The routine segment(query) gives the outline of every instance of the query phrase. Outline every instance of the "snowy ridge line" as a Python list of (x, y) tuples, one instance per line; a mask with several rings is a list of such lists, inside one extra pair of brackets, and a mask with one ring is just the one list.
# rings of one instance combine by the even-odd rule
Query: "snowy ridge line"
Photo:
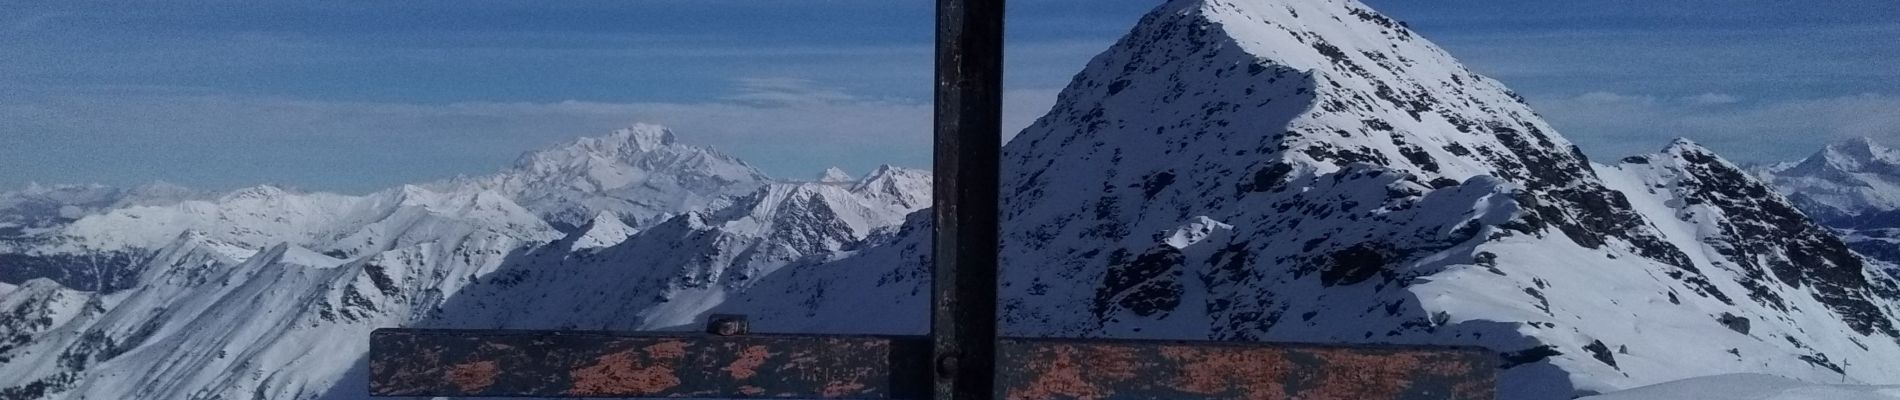
[[(141, 255), (121, 265), (128, 284), (109, 293), (73, 291), (45, 278), (7, 286), (1, 301), (18, 312), (0, 316), (0, 399), (165, 397), (363, 398), (362, 338), (377, 327), (481, 324), (552, 328), (593, 320), (613, 329), (648, 329), (680, 324), (787, 263), (832, 257), (862, 246), (928, 201), (929, 173), (886, 166), (857, 182), (772, 183), (751, 177), (750, 167), (712, 152), (677, 144), (664, 128), (641, 126), (524, 156), (515, 176), (547, 175), (545, 197), (510, 194), (515, 184), (537, 179), (497, 178), (473, 184), (408, 185), (364, 196), (308, 193), (268, 186), (163, 204), (112, 209), (57, 223), (51, 238), (30, 243), (52, 267), (87, 267), (43, 254), (76, 254), (83, 259), (109, 245)], [(546, 221), (571, 208), (588, 212), (591, 219), (568, 230)], [(612, 201), (557, 201), (540, 211), (519, 205), (514, 199), (584, 198), (600, 195)], [(633, 226), (639, 219), (619, 214), (629, 204), (661, 210), (645, 228)], [(688, 182), (725, 185), (698, 192), (676, 184)], [(595, 168), (576, 180), (565, 179), (577, 167)], [(668, 191), (667, 196), (647, 197), (642, 190)], [(641, 187), (637, 190), (613, 189), (617, 182)]]

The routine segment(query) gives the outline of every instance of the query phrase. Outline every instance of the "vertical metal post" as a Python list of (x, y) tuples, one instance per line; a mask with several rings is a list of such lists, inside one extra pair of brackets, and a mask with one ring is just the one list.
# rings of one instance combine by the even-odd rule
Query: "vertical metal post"
[(934, 398), (938, 400), (989, 400), (993, 395), (997, 334), (998, 224), (1004, 0), (938, 0), (935, 103), (934, 198), (935, 221), (933, 314)]

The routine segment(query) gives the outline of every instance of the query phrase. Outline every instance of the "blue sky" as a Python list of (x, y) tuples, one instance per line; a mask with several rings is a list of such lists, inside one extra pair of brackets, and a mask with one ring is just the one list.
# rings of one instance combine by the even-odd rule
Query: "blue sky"
[[(521, 152), (640, 121), (669, 124), (688, 142), (710, 145), (749, 160), (774, 176), (804, 178), (834, 164), (860, 173), (882, 163), (927, 167), (932, 20), (930, 1), (858, 0), (379, 1), (269, 2), (214, 1), (125, 3), (96, 1), (0, 2), (0, 105), (0, 184), (93, 182), (124, 186), (159, 179), (201, 188), (226, 189), (263, 183), (358, 193), (406, 183), (496, 170)], [(1679, 136), (1694, 138), (1742, 162), (1799, 158), (1827, 141), (1859, 135), (1900, 144), (1900, 12), (1900, 2), (1868, 0), (1799, 2), (1773, 0), (1675, 1), (1368, 0), (1369, 4), (1410, 24), (1481, 72), (1503, 80), (1531, 100), (1563, 133), (1600, 160), (1649, 151)], [(1085, 62), (1117, 38), (1157, 1), (1087, 0), (1013, 0), (1011, 6), (1007, 120), (1013, 127), (1028, 124)]]

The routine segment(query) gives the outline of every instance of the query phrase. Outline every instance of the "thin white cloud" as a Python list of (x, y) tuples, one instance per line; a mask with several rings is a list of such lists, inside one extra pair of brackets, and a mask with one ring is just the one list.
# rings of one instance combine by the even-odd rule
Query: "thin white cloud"
[(831, 104), (864, 103), (871, 101), (846, 92), (842, 89), (823, 86), (812, 80), (796, 78), (743, 78), (738, 80), (738, 93), (725, 99), (744, 104), (766, 107), (792, 107)]
[(1739, 98), (1732, 95), (1716, 93), (1705, 93), (1700, 95), (1690, 96), (1684, 99), (1691, 103), (1708, 105), (1731, 104), (1740, 102)]

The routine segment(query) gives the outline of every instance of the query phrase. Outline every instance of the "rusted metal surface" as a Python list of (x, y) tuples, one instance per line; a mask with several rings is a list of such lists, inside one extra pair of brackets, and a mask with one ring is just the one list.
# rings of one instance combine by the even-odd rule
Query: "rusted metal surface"
[(998, 228), (1003, 59), (1004, 0), (937, 0), (934, 143), (934, 259), (932, 315), (934, 398), (940, 400), (989, 400), (994, 377), (997, 302)]
[[(370, 393), (379, 396), (925, 399), (932, 396), (930, 343), (923, 337), (759, 335), (747, 336), (666, 335), (545, 331), (474, 331), (386, 329), (373, 333), (370, 361)], [(1498, 355), (1484, 349), (1146, 341), (1003, 339), (998, 342), (1000, 360), (987, 395), (1010, 400), (1095, 399), (1493, 399)]]
[(999, 345), (1001, 359), (995, 396), (1008, 400), (1093, 399), (1490, 399), (1495, 397), (1497, 354), (1483, 349), (1141, 341), (1079, 341), (1032, 339), (1004, 339)]
[(370, 359), (370, 394), (380, 396), (563, 397), (813, 398), (856, 399), (922, 398), (928, 394), (928, 341), (920, 337), (739, 335), (735, 336), (671, 335), (544, 331), (480, 331), (385, 329), (372, 333)]

